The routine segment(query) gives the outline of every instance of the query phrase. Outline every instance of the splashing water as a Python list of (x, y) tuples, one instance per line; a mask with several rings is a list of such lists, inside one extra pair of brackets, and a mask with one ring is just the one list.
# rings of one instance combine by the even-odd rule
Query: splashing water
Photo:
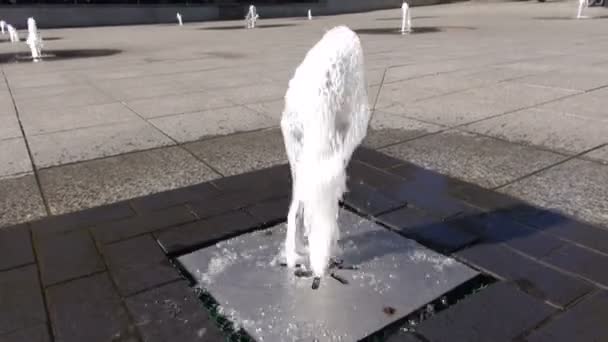
[(4, 20), (0, 20), (0, 26), (1, 34), (3, 35), (5, 34), (6, 22)]
[(577, 15), (577, 19), (583, 19), (588, 17), (582, 15), (583, 9), (589, 5), (588, 2), (588, 0), (579, 0), (579, 3)]
[(28, 31), (28, 36), (26, 42), (26, 44), (30, 47), (32, 58), (34, 62), (38, 62), (40, 60), (42, 53), (43, 42), (38, 33), (36, 22), (31, 16), (27, 21)]
[(251, 28), (255, 28), (257, 19), (260, 17), (257, 13), (256, 7), (254, 5), (250, 5), (248, 11), (248, 12), (245, 18), (246, 26), (246, 28), (250, 29)]
[(183, 26), (183, 24), (182, 15), (178, 12), (176, 15), (177, 21), (178, 19), (178, 24), (179, 26)]
[(8, 33), (9, 31), (9, 36), (11, 43), (19, 42), (20, 40), (19, 36), (16, 30), (12, 25), (8, 24), (7, 27)]
[(411, 31), (411, 15), (408, 3), (404, 1), (401, 8), (402, 10), (402, 18), (401, 33), (403, 34), (410, 33)]
[(308, 238), (309, 260), (312, 271), (317, 276), (324, 275), (332, 252), (336, 250), (339, 233), (337, 220), (340, 200), (346, 189), (346, 169), (353, 152), (366, 135), (370, 114), (364, 71), (363, 51), (358, 36), (344, 25), (332, 29), (308, 52), (304, 60), (296, 70), (285, 96), (285, 106), (281, 121), (281, 128), (290, 165), (293, 182), (292, 202), (288, 214), (288, 226), (285, 243), (285, 255), (288, 266), (294, 267), (304, 250), (303, 236)]
[(308, 18), (308, 20), (312, 20), (312, 18), (311, 9), (308, 9), (308, 14), (307, 12)]

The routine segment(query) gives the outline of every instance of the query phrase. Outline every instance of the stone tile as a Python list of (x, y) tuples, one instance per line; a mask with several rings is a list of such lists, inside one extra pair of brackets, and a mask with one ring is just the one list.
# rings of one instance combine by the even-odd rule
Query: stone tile
[(21, 114), (21, 119), (23, 123), (25, 131), (28, 136), (46, 134), (54, 132), (71, 130), (79, 128), (83, 128), (129, 121), (140, 121), (137, 115), (120, 103), (108, 103), (104, 104), (93, 105), (78, 107), (68, 107), (48, 108), (43, 111), (26, 114)]
[(68, 280), (88, 275), (97, 272), (103, 271), (105, 266), (89, 233), (84, 230), (80, 230), (61, 234), (57, 234), (36, 240), (36, 246), (40, 267), (40, 271), (43, 285), (48, 286)]
[(224, 175), (235, 175), (255, 170), (286, 163), (288, 162), (282, 135), (280, 129), (272, 129), (248, 133), (231, 135), (225, 137), (197, 142), (185, 145), (185, 148), (210, 165), (216, 170)]
[(221, 240), (250, 231), (260, 226), (260, 222), (256, 219), (242, 211), (233, 211), (233, 212), (222, 214), (218, 216), (177, 227), (155, 234), (155, 236), (166, 254), (174, 254), (183, 252), (204, 245), (209, 245)]
[(51, 342), (51, 340), (47, 326), (43, 324), (44, 325), (38, 325), (33, 327), (20, 330), (4, 335), (0, 336), (0, 340), (4, 342), (21, 342), (25, 341), (30, 342)]
[(32, 265), (6, 271), (0, 273), (0, 292), (2, 295), (2, 310), (0, 310), (0, 335), (13, 331), (31, 327), (46, 322), (47, 319), (36, 266)]
[(16, 138), (22, 137), (21, 129), (20, 128), (19, 123), (16, 116), (12, 115), (3, 115), (2, 118), (3, 124), (0, 128), (0, 142), (5, 139)]
[(173, 267), (165, 256), (156, 242), (149, 234), (139, 237), (115, 243), (104, 247), (103, 254), (107, 261), (109, 271), (121, 295), (125, 297), (161, 284), (167, 283), (180, 278), (178, 270)]
[(140, 120), (113, 124), (33, 136), (28, 139), (36, 165), (41, 168), (91, 159), (111, 156), (123, 153), (163, 146), (172, 145), (173, 141), (145, 122)]
[(239, 175), (220, 178), (213, 181), (211, 181), (227, 195), (242, 193), (248, 193), (247, 197), (256, 198), (260, 200), (288, 196), (291, 192), (291, 179), (290, 170), (288, 165), (280, 165), (271, 167), (266, 169), (258, 170)]
[(502, 192), (524, 199), (542, 207), (558, 210), (599, 225), (608, 225), (608, 203), (604, 200), (608, 181), (608, 167), (584, 160), (574, 159), (527, 178), (501, 189)]
[(578, 153), (608, 142), (608, 129), (606, 124), (597, 120), (544, 109), (530, 108), (503, 116), (486, 120), (464, 127), (465, 130), (475, 132), (529, 145), (541, 146), (545, 148), (572, 154)]
[[(129, 319), (128, 315), (106, 272), (89, 277), (76, 280), (47, 289), (47, 296), (48, 308), (51, 319), (55, 339), (59, 341), (72, 342), (88, 341), (93, 342), (103, 342), (115, 340), (130, 341), (135, 341), (135, 328)], [(74, 323), (77, 317), (77, 324)]]
[(414, 335), (412, 333), (406, 332), (399, 330), (398, 332), (391, 336), (385, 341), (390, 342), (422, 342), (422, 340), (418, 338)]
[(589, 159), (593, 160), (598, 161), (604, 164), (608, 164), (608, 145), (588, 153), (583, 156), (583, 158)]
[(197, 112), (226, 107), (231, 107), (235, 105), (226, 98), (217, 94), (212, 94), (205, 92), (198, 92), (196, 93), (191, 93), (141, 99), (132, 100), (125, 102), (127, 106), (145, 118), (152, 118), (171, 115), (193, 112)]
[(348, 183), (346, 192), (343, 197), (343, 202), (363, 215), (375, 216), (395, 209), (406, 204), (400, 201), (390, 198), (386, 196), (379, 190), (360, 181), (358, 182), (353, 181)]
[(2, 152), (0, 155), (0, 178), (8, 176), (17, 175), (32, 172), (32, 164), (23, 138), (11, 138), (13, 139), (0, 140), (0, 149)]
[(431, 341), (437, 342), (452, 341), (509, 341), (535, 326), (554, 312), (555, 310), (541, 301), (530, 296), (520, 291), (511, 283), (504, 282), (492, 285), (478, 293), (474, 294), (446, 310), (422, 322), (417, 328), (417, 332)]
[(189, 153), (178, 147), (169, 148), (146, 151), (86, 162), (41, 170), (39, 174), (41, 183), (48, 200), (49, 206), (53, 213), (63, 213), (119, 201), (156, 192), (168, 190), (214, 179), (217, 175)]
[(129, 201), (130, 205), (138, 212), (143, 215), (144, 214), (151, 211), (155, 211), (192, 202), (197, 202), (217, 197), (221, 194), (219, 190), (209, 182), (186, 187), (162, 192), (141, 197)]
[(35, 262), (30, 235), (30, 232), (27, 225), (23, 225), (19, 226), (14, 226), (3, 229), (0, 229), (0, 270), (3, 270)]
[(509, 248), (499, 244), (481, 243), (458, 252), (456, 255), (467, 263), (499, 277), (513, 282), (518, 285), (520, 289), (536, 297), (547, 300), (556, 305), (565, 307), (595, 288), (590, 284), (580, 279), (570, 276), (548, 267), (532, 259), (515, 252)]
[(87, 209), (72, 213), (55, 216), (50, 216), (40, 220), (29, 223), (34, 237), (42, 237), (90, 227), (94, 225), (116, 220), (122, 219), (134, 216), (134, 212), (127, 203), (123, 202), (104, 206)]
[(594, 91), (569, 97), (558, 101), (551, 102), (539, 107), (541, 109), (551, 111), (555, 111), (568, 114), (572, 116), (577, 116), (582, 118), (599, 120), (600, 121), (606, 121), (605, 111), (606, 105), (606, 92), (604, 88), (603, 90)]
[(449, 131), (390, 147), (381, 150), (391, 156), (407, 160), (424, 167), (469, 182), (490, 188), (502, 185), (537, 170), (563, 160), (563, 156), (527, 147), (468, 133), (457, 131)]
[(228, 88), (210, 92), (213, 94), (215, 93), (219, 96), (224, 96), (234, 102), (242, 105), (263, 102), (267, 102), (283, 98), (287, 90), (287, 84), (279, 84), (272, 82), (274, 83), (259, 83), (254, 86), (250, 85)]
[(606, 317), (608, 304), (608, 292), (604, 291), (599, 292), (578, 303), (570, 309), (545, 325), (539, 328), (526, 338), (526, 341), (533, 342), (550, 341), (554, 342), (579, 341), (603, 341), (608, 339), (608, 332), (603, 322), (602, 317)]
[(478, 237), (441, 220), (415, 208), (404, 207), (380, 216), (378, 220), (408, 238), (413, 239), (427, 246), (432, 249), (445, 253), (451, 253), (473, 243), (478, 240)]
[(96, 240), (102, 243), (109, 243), (126, 239), (131, 237), (148, 233), (161, 229), (179, 225), (196, 220), (195, 218), (186, 207), (179, 206), (150, 213), (144, 216), (138, 216), (128, 219), (98, 225), (92, 228), (92, 233)]
[(279, 125), (282, 114), (284, 107), (284, 99), (266, 102), (247, 104), (244, 106), (266, 116), (273, 119), (276, 123), (277, 127)]
[(79, 87), (62, 96), (49, 96), (34, 98), (23, 100), (16, 100), (17, 107), (21, 115), (32, 115), (43, 112), (51, 108), (62, 108), (76, 106), (85, 106), (97, 104), (110, 103), (115, 101), (111, 97), (93, 87), (84, 87)]
[(376, 110), (370, 122), (367, 135), (362, 145), (372, 148), (378, 148), (407, 140), (410, 140), (442, 129), (442, 127), (437, 125), (429, 124), (392, 114), (385, 113), (380, 110)]
[(34, 175), (26, 175), (16, 178), (0, 179), (0, 193), (4, 195), (0, 197), (0, 226), (3, 226), (32, 220), (47, 215)]
[(380, 189), (381, 188), (401, 185), (404, 181), (402, 177), (398, 176), (387, 171), (378, 169), (367, 164), (364, 164), (357, 161), (351, 161), (347, 167), (348, 183), (354, 183), (365, 184), (371, 187)]
[(542, 260), (563, 270), (579, 275), (604, 286), (608, 285), (608, 274), (604, 271), (608, 265), (608, 256), (594, 252), (590, 250), (571, 244), (565, 244), (563, 247), (546, 256)]
[(222, 334), (201, 304), (194, 292), (183, 282), (175, 282), (134, 296), (127, 299), (127, 306), (132, 315), (145, 342), (160, 342), (172, 340), (184, 342), (199, 341), (220, 342), (226, 339)]
[(389, 156), (383, 153), (367, 148), (363, 147), (359, 147), (354, 153), (351, 160), (355, 160), (361, 163), (367, 164), (380, 169), (388, 169), (396, 166), (403, 163), (403, 161)]
[(153, 119), (150, 122), (172, 138), (181, 143), (222, 135), (259, 129), (267, 128), (278, 124), (275, 121), (244, 107), (241, 106), (237, 107), (230, 107), (200, 112), (183, 114)]
[(278, 223), (276, 222), (286, 221), (290, 203), (290, 199), (286, 197), (278, 199), (267, 201), (255, 204), (244, 209), (261, 223), (265, 225), (272, 223)]
[(536, 85), (559, 88), (587, 91), (596, 88), (608, 85), (608, 74), (604, 72), (577, 69), (575, 68), (571, 68), (564, 70), (555, 70), (548, 72), (529, 76), (517, 79), (514, 82), (526, 84)]

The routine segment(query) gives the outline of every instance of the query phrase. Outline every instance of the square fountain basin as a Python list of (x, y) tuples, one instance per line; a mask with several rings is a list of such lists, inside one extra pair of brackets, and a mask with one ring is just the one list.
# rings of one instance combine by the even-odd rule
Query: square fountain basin
[(342, 255), (345, 264), (358, 266), (358, 270), (336, 270), (349, 284), (343, 284), (328, 276), (323, 278), (318, 289), (312, 290), (312, 278), (295, 277), (294, 271), (280, 265), (282, 261), (280, 254), (285, 236), (286, 224), (280, 224), (269, 229), (240, 236), (177, 258), (182, 266), (197, 281), (198, 285), (212, 295), (221, 307), (220, 312), (258, 341), (273, 342), (304, 341), (357, 341), (404, 317), (477, 275), (477, 272), (453, 259), (448, 258), (348, 211), (342, 209), (340, 216)]

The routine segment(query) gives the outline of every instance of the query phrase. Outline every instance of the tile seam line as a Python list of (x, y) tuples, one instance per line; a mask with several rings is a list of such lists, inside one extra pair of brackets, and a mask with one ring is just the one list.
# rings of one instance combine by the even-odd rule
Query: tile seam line
[(27, 151), (35, 181), (45, 210), (46, 216), (50, 216), (51, 214), (50, 208), (42, 187), (39, 173), (34, 160), (29, 141), (25, 132), (15, 100), (10, 85), (3, 68), (2, 71), (2, 75), (12, 102), (15, 113), (24, 142)]
[(608, 143), (604, 143), (589, 149), (585, 150), (574, 155), (568, 157), (560, 161), (541, 168), (520, 177), (518, 177), (501, 185), (489, 189), (493, 191), (497, 191), (504, 188), (528, 178), (548, 170), (554, 167), (558, 166), (575, 159), (583, 155), (594, 151), (604, 147), (608, 145)]

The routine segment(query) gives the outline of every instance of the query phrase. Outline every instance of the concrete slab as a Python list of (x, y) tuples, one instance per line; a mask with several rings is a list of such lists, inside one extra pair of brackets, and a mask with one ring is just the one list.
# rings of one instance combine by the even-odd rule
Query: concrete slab
[(42, 113), (51, 108), (63, 108), (71, 106), (83, 106), (115, 102), (111, 97), (100, 91), (91, 87), (83, 87), (72, 91), (67, 94), (59, 96), (48, 96), (19, 100), (15, 100), (18, 109), (21, 114), (34, 114)]
[(189, 153), (178, 147), (172, 147), (164, 149), (158, 149), (63, 166), (46, 169), (39, 171), (41, 185), (48, 200), (50, 210), (54, 215), (115, 202), (148, 194), (177, 188), (210, 180), (219, 176), (208, 168)]
[(584, 158), (588, 158), (606, 164), (608, 164), (608, 146), (606, 146), (588, 153), (582, 156)]
[(281, 259), (280, 254), (285, 233), (285, 224), (270, 229), (240, 236), (178, 258), (180, 262), (204, 290), (208, 291), (221, 306), (221, 312), (259, 341), (315, 340), (320, 341), (358, 341), (430, 302), (462, 283), (474, 277), (477, 272), (454, 260), (436, 253), (416, 243), (347, 211), (342, 211), (340, 215), (342, 241), (344, 246), (341, 257), (345, 264), (358, 266), (358, 270), (336, 270), (337, 274), (349, 283), (343, 284), (328, 276), (323, 278), (317, 290), (311, 289), (312, 278), (301, 278), (294, 275), (293, 271), (280, 266)]
[[(105, 157), (138, 150), (148, 149), (156, 147), (171, 145), (175, 143), (149, 124), (141, 120), (132, 121), (65, 131), (33, 136), (28, 138), (36, 166), (41, 168), (97, 158)], [(76, 140), (80, 144), (73, 144)]]
[(363, 143), (366, 146), (374, 148), (380, 148), (388, 145), (413, 139), (443, 129), (444, 127), (437, 125), (422, 122), (383, 112), (382, 110), (376, 110), (371, 120), (367, 136)]
[(4, 177), (19, 174), (30, 172), (32, 171), (32, 166), (26, 146), (23, 138), (11, 138), (13, 139), (0, 140), (0, 159), (0, 179)]
[(608, 124), (592, 119), (545, 109), (531, 108), (487, 120), (463, 127), (466, 130), (505, 139), (509, 141), (540, 146), (545, 148), (570, 154), (575, 154), (608, 142)]
[(608, 167), (597, 163), (578, 159), (574, 159), (527, 178), (501, 189), (500, 191), (509, 194), (519, 197), (543, 207), (558, 210), (593, 223), (606, 226), (608, 222), (608, 202), (605, 195), (608, 191)]
[[(277, 126), (280, 124), (280, 121), (284, 107), (284, 99), (279, 100), (250, 104), (246, 104), (245, 107), (249, 108), (259, 113), (271, 118), (275, 121)], [(371, 100), (371, 93), (370, 95), (369, 95)]]
[(236, 105), (219, 94), (212, 94), (204, 92), (193, 93), (174, 95), (127, 101), (126, 105), (141, 115), (146, 118), (151, 118), (178, 114), (202, 111), (225, 107), (230, 107)]
[(0, 116), (0, 121), (2, 124), (0, 127), (0, 141), (6, 139), (22, 137), (21, 129), (18, 121), (16, 116), (12, 115), (5, 116)]
[(70, 130), (130, 121), (141, 121), (137, 115), (120, 103), (105, 104), (75, 107), (55, 108), (49, 108), (43, 111), (34, 113), (28, 112), (21, 114), (21, 120), (26, 130), (26, 135), (30, 136)]
[(608, 95), (608, 90), (604, 89), (594, 91), (546, 104), (539, 108), (544, 109), (551, 110), (578, 116), (585, 118), (600, 120), (608, 123), (608, 118), (606, 115), (606, 107)]
[(0, 192), (3, 196), (0, 196), (0, 227), (33, 220), (45, 216), (46, 212), (44, 206), (34, 175), (25, 175), (20, 177), (4, 179), (0, 180)]
[(518, 83), (547, 86), (549, 87), (571, 89), (585, 91), (608, 85), (608, 73), (599, 68), (592, 70), (578, 69), (573, 68), (566, 70), (558, 70), (521, 78), (515, 81)]
[(380, 151), (395, 157), (407, 160), (429, 169), (489, 188), (497, 187), (542, 168), (549, 166), (565, 159), (565, 156), (474, 134), (452, 130), (390, 147)]
[(285, 147), (280, 129), (270, 129), (247, 133), (233, 135), (187, 144), (184, 147), (198, 157), (203, 160), (225, 176), (238, 174), (286, 163), (288, 162), (285, 151)]
[(215, 136), (266, 128), (277, 125), (275, 121), (243, 106), (236, 106), (193, 113), (189, 113), (158, 118), (150, 120), (151, 123), (173, 139), (181, 143)]

